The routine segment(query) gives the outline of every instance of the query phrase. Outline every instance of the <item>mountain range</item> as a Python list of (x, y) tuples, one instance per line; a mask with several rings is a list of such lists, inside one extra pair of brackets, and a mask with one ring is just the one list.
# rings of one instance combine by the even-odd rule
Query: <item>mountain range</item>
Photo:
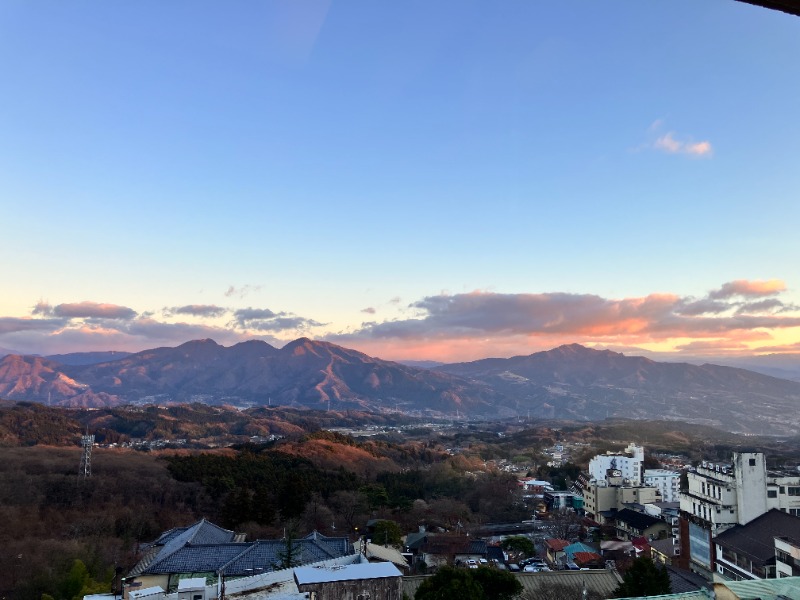
[(65, 407), (93, 407), (152, 402), (160, 404), (194, 402), (242, 406), (275, 405), (341, 410), (399, 411), (417, 415), (503, 418), (517, 416), (573, 420), (598, 420), (610, 417), (671, 419), (712, 425), (731, 431), (765, 434), (795, 433), (800, 425), (800, 383), (737, 368), (707, 364), (669, 363), (571, 344), (530, 355), (442, 365), (427, 369), (381, 360), (331, 343), (300, 338), (279, 349), (261, 341), (247, 341), (226, 348), (209, 339), (189, 342), (174, 348), (158, 348), (133, 354), (62, 357), (61, 361), (35, 356), (9, 355), (0, 360), (0, 397), (15, 400), (31, 400)]

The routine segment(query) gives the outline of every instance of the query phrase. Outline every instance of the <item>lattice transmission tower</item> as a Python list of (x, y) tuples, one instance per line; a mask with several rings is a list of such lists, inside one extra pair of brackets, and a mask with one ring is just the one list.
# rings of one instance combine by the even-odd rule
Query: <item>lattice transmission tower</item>
[(81, 437), (81, 442), (82, 450), (79, 471), (79, 476), (85, 479), (91, 477), (91, 455), (95, 437), (94, 435), (89, 435), (87, 427), (87, 433)]

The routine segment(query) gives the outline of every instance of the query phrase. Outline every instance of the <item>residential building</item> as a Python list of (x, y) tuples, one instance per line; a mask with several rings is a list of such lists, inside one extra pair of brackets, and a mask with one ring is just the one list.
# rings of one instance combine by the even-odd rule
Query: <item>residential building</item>
[(688, 473), (688, 490), (680, 494), (682, 545), (683, 552), (690, 556), (692, 568), (710, 575), (715, 569), (715, 555), (711, 540), (726, 530), (737, 525), (745, 525), (772, 509), (778, 509), (787, 514), (800, 516), (800, 476), (796, 473), (775, 473), (767, 471), (764, 453), (745, 452), (733, 454), (732, 462), (728, 464), (719, 464), (703, 461), (695, 470)]
[[(417, 560), (421, 560), (429, 567), (436, 567), (446, 565), (464, 564), (471, 560), (487, 559), (488, 547), (486, 541), (460, 535), (448, 534), (427, 534), (418, 546)], [(407, 548), (411, 550), (407, 540)]]
[(597, 553), (597, 548), (588, 545), (580, 542), (576, 542), (564, 547), (563, 551), (565, 556), (565, 562), (578, 563), (575, 559), (577, 554), (588, 554)]
[(659, 540), (654, 540), (650, 543), (651, 549), (651, 557), (654, 562), (665, 565), (677, 565), (681, 557), (680, 550), (680, 546), (675, 538), (670, 538), (672, 537)]
[(555, 565), (562, 563), (565, 556), (564, 549), (571, 544), (566, 540), (553, 538), (549, 538), (544, 541), (547, 559), (550, 564)]
[(227, 581), (282, 569), (287, 561), (293, 566), (319, 562), (355, 554), (354, 548), (346, 537), (329, 537), (313, 532), (307, 536), (292, 540), (259, 540), (252, 542), (242, 542), (244, 536), (219, 527), (205, 520), (201, 520), (192, 526), (170, 530), (146, 547), (144, 554), (138, 563), (122, 581), (126, 600), (131, 590), (159, 586), (168, 593), (176, 592), (180, 581), (188, 578), (203, 577), (210, 586), (224, 577)]
[(584, 499), (582, 496), (571, 492), (566, 492), (546, 491), (543, 495), (543, 500), (548, 512), (553, 512), (564, 509), (571, 509), (578, 513), (582, 512)]
[(617, 512), (613, 517), (617, 538), (631, 540), (637, 537), (643, 537), (649, 540), (662, 539), (668, 537), (671, 529), (670, 525), (660, 519), (651, 516), (644, 513), (625, 508)]
[(629, 481), (631, 485), (641, 485), (643, 473), (642, 466), (644, 458), (644, 448), (631, 443), (620, 453), (608, 452), (604, 455), (597, 455), (589, 461), (589, 470), (590, 478), (597, 481), (605, 481), (609, 471), (615, 472), (625, 480)]
[(680, 472), (663, 469), (648, 469), (644, 471), (644, 485), (656, 487), (659, 491), (663, 502), (678, 502), (680, 490)]
[(392, 563), (373, 563), (355, 564), (330, 568), (302, 567), (294, 569), (294, 575), (298, 590), (303, 593), (307, 593), (315, 600), (402, 600), (403, 586), (401, 573)]
[(738, 525), (728, 529), (713, 539), (715, 547), (715, 580), (731, 580), (776, 578), (776, 537), (781, 536), (800, 538), (800, 517), (793, 516), (775, 509), (773, 509), (744, 525)]
[(591, 482), (584, 491), (584, 502), (583, 507), (585, 515), (601, 524), (606, 524), (604, 515), (621, 510), (630, 504), (647, 504), (661, 502), (661, 497), (657, 488), (631, 484), (619, 475), (608, 477), (604, 480)]
[(800, 539), (782, 533), (775, 537), (776, 573), (776, 578), (795, 577), (800, 576)]
[(546, 492), (554, 489), (551, 483), (546, 481), (540, 480), (533, 478), (523, 478), (518, 480), (521, 487), (526, 494), (541, 495)]
[(399, 550), (391, 546), (382, 545), (370, 543), (365, 543), (363, 553), (370, 563), (377, 562), (391, 562), (404, 574), (408, 573), (410, 565), (408, 561)]
[(781, 473), (768, 473), (767, 478), (767, 509), (777, 508), (782, 511), (796, 516), (800, 516), (800, 477), (795, 473), (791, 474)]

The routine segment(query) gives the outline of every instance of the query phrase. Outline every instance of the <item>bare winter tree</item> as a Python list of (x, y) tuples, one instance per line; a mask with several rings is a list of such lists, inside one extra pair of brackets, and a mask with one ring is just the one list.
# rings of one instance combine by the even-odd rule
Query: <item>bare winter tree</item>
[(579, 536), (581, 531), (581, 519), (574, 511), (567, 509), (560, 509), (551, 513), (548, 523), (550, 534), (553, 538), (570, 540)]

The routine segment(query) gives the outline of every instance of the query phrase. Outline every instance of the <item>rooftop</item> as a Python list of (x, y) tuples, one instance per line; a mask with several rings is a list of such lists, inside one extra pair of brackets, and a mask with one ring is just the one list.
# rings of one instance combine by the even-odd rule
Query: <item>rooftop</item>
[(402, 573), (391, 563), (386, 562), (378, 563), (363, 563), (329, 568), (307, 567), (301, 567), (294, 569), (294, 576), (298, 586), (302, 585), (340, 581), (346, 581), (372, 579), (396, 577), (401, 577)]
[(775, 537), (785, 536), (800, 537), (800, 517), (793, 516), (776, 509), (772, 509), (745, 525), (738, 525), (727, 530), (714, 538), (714, 543), (721, 545), (740, 555), (745, 556), (758, 563), (765, 564), (775, 557), (774, 541)]
[(634, 529), (642, 531), (654, 525), (661, 524), (667, 525), (664, 521), (646, 514), (631, 510), (626, 508), (617, 512), (614, 518), (618, 521), (625, 523)]

